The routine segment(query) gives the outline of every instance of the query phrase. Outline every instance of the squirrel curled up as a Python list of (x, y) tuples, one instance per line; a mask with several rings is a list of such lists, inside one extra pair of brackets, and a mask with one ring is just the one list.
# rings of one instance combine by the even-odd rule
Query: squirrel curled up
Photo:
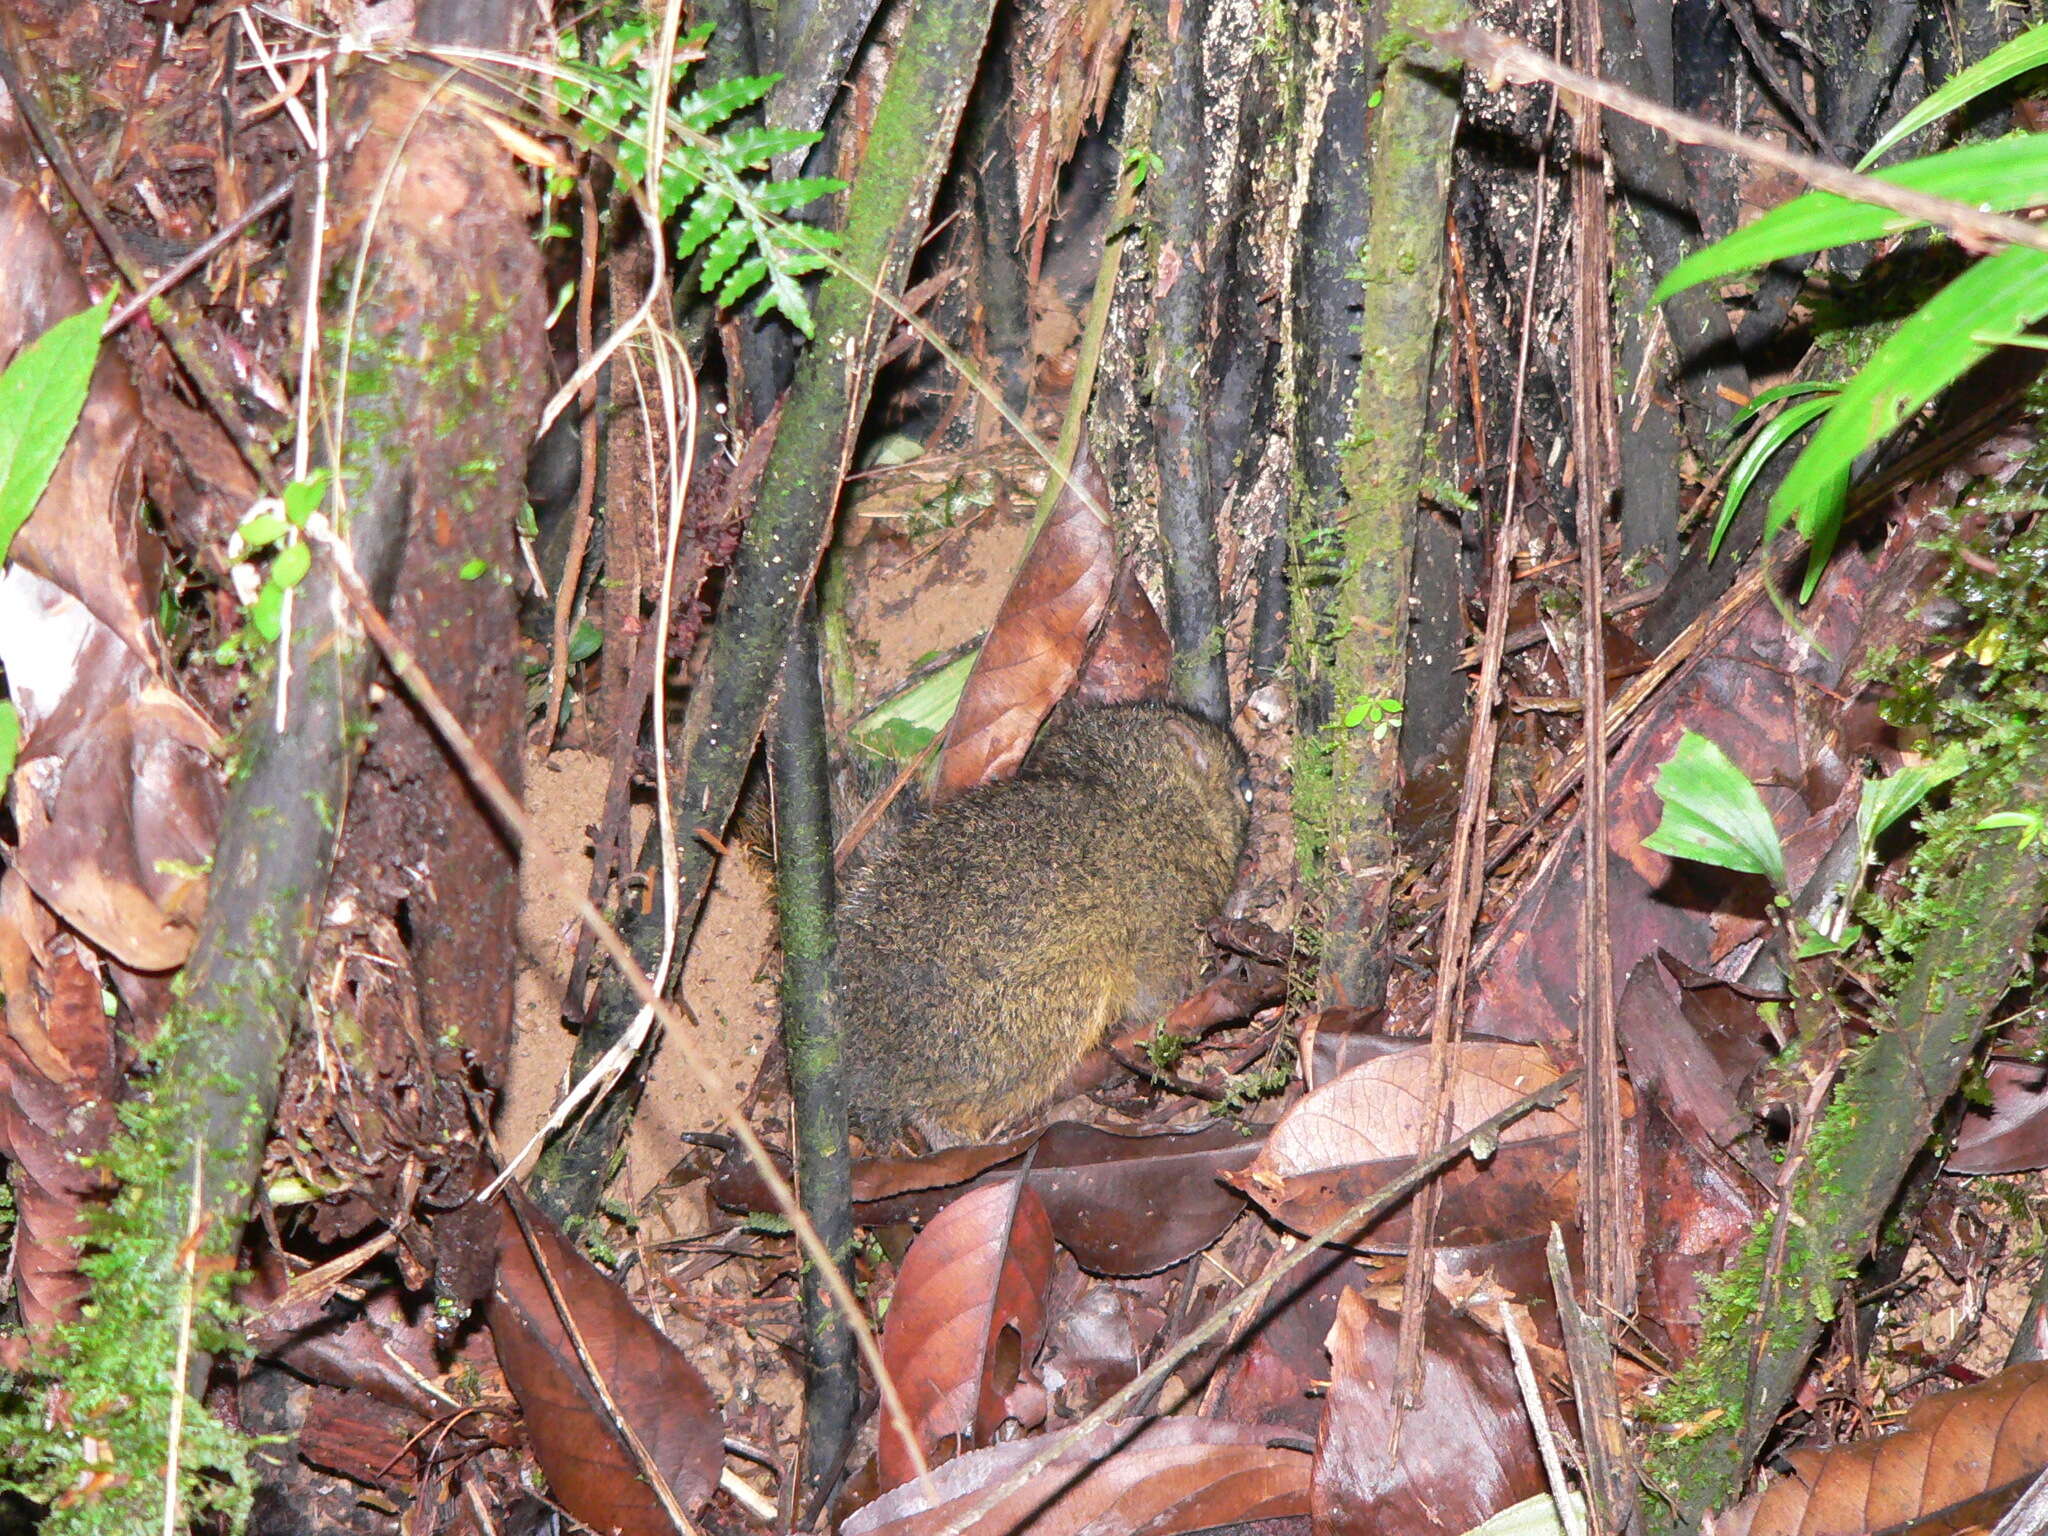
[(872, 1139), (913, 1124), (937, 1141), (979, 1137), (1053, 1097), (1072, 1069), (1124, 1019), (1158, 1014), (1181, 996), (1200, 952), (1200, 925), (1220, 912), (1231, 889), (1247, 826), (1244, 755), (1226, 730), (1174, 705), (1138, 703), (1058, 710), (1014, 778), (977, 787), (934, 809), (857, 875), (840, 905), (838, 997), (846, 1018), (850, 1109), (854, 1127)]

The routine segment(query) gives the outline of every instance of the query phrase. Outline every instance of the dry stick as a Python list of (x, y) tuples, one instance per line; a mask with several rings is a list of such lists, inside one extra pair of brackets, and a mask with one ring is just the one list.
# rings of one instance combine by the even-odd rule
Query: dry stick
[(1894, 211), (1911, 220), (1937, 225), (1972, 247), (2018, 245), (2048, 253), (2048, 230), (2009, 215), (1987, 212), (1963, 202), (1913, 191), (1875, 177), (1850, 171), (1835, 164), (1722, 128), (1550, 59), (1521, 44), (1476, 27), (1469, 26), (1424, 34), (1431, 42), (1484, 68), (1494, 88), (1503, 78), (1526, 84), (1545, 82), (1574, 97), (1603, 106), (1669, 134), (1679, 142), (1715, 148), (1796, 175), (1815, 188)]
[[(1611, 275), (1601, 116), (1597, 110), (1575, 114), (1573, 160), (1575, 311), (1571, 351), (1581, 590), (1583, 740), (1605, 741), (1607, 704), (1603, 533), (1614, 487), (1619, 453), (1615, 393), (1609, 382)], [(1610, 944), (1608, 760), (1605, 752), (1588, 752), (1583, 800), (1583, 890), (1579, 939), (1580, 1053), (1589, 1074), (1581, 1139), (1579, 1212), (1590, 1293), (1602, 1317), (1626, 1318), (1634, 1314), (1634, 1266), (1622, 1201), (1623, 1119)], [(1589, 1515), (1597, 1536), (1641, 1528), (1632, 1497), (1635, 1483), (1614, 1384), (1612, 1347), (1606, 1336), (1587, 1329), (1571, 1356), (1586, 1462)], [(1576, 0), (1572, 44), (1581, 64), (1597, 63), (1602, 46), (1598, 0)], [(1560, 1309), (1581, 1316), (1575, 1297), (1560, 1295)]]
[(1519, 1392), (1536, 1440), (1551, 1498), (1566, 1536), (1586, 1536), (1583, 1512), (1572, 1494), (1557, 1447), (1556, 1434), (1523, 1337), (1512, 1306), (1503, 1295), (1497, 1302), (1501, 1331), (1508, 1348)]
[[(1608, 1531), (1641, 1530), (1640, 1512), (1631, 1496), (1636, 1486), (1634, 1472), (1627, 1459), (1613, 1363), (1613, 1345), (1601, 1324), (1578, 1304), (1561, 1231), (1552, 1223), (1546, 1255), (1568, 1367), (1572, 1379), (1587, 1467), (1586, 1485), (1596, 1530), (1617, 1518), (1631, 1523), (1605, 1525)], [(1627, 1478), (1620, 1490), (1602, 1486), (1602, 1479)]]
[(1436, 1175), (1475, 1149), (1480, 1156), (1490, 1156), (1502, 1131), (1538, 1109), (1554, 1109), (1583, 1076), (1583, 1068), (1573, 1068), (1457, 1137), (1369, 1197), (1359, 1200), (1328, 1224), (1309, 1236), (1295, 1252), (1273, 1262), (1262, 1276), (1208, 1316), (1126, 1386), (1058, 1435), (1045, 1437), (1049, 1443), (962, 1516), (954, 1518), (930, 1536), (960, 1536), (1088, 1434), (1113, 1420), (1123, 1408), (1152, 1390), (1184, 1360), (1236, 1318), (1261, 1305), (1279, 1283), (1347, 1234), (1364, 1228), (1405, 1199), (1434, 1183)]
[(930, 1471), (897, 1388), (884, 1365), (864, 1312), (735, 1098), (705, 1060), (691, 1036), (698, 1023), (686, 1001), (670, 1004), (658, 995), (623, 940), (580, 887), (568, 863), (536, 837), (520, 804), (424, 675), (362, 583), (345, 542), (317, 517), (307, 530), (328, 548), (337, 582), (364, 629), (418, 707), (426, 714), (475, 791), (484, 799), (525, 857), (535, 857), (645, 1008), (651, 1009), (759, 1172), (779, 1210), (788, 1218), (805, 1253), (823, 1272), (880, 1387), (884, 1409), (911, 1446), (921, 1477)]
[[(1494, 709), (1499, 696), (1513, 578), (1512, 551), (1520, 484), (1519, 453), (1535, 310), (1534, 291), (1549, 212), (1548, 149), (1538, 160), (1531, 257), (1525, 279), (1514, 398), (1508, 427), (1508, 478), (1489, 566), (1486, 619), (1458, 817), (1453, 836), (1431, 1024), (1430, 1095), (1425, 1111), (1426, 1148), (1437, 1143), (1451, 1126), (1454, 1053), (1461, 1031), (1468, 965), (1484, 882), (1484, 828), (1491, 802), (1491, 785), (1498, 729)], [(1422, 1378), (1424, 1322), (1435, 1262), (1435, 1226), (1442, 1197), (1434, 1184), (1425, 1189), (1411, 1213), (1408, 1271), (1404, 1274), (1402, 1316), (1396, 1363), (1396, 1389), (1403, 1404), (1417, 1396)], [(1554, 98), (1543, 140), (1548, 144), (1558, 108)], [(1402, 1420), (1396, 1414), (1393, 1435)]]
[(110, 337), (161, 296), (184, 281), (255, 221), (286, 201), (295, 188), (298, 174), (296, 170), (285, 176), (234, 219), (203, 242), (188, 255), (141, 290), (135, 297), (115, 311), (102, 328), (102, 338)]
[[(550, 664), (546, 712), (542, 724), (542, 742), (553, 747), (567, 681), (570, 623), (593, 525), (597, 451), (597, 375), (592, 373), (578, 397), (584, 417), (579, 427), (580, 458), (574, 528), (562, 571), (558, 578), (552, 630), (553, 653)], [(579, 181), (583, 231), (575, 326), (579, 364), (593, 352), (593, 311), (597, 256), (598, 219), (595, 197), (587, 176)]]

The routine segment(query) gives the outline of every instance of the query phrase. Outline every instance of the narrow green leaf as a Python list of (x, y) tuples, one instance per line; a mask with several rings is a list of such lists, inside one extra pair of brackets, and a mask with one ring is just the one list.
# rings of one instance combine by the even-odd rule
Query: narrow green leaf
[(82, 413), (100, 344), (100, 333), (112, 306), (111, 293), (96, 306), (58, 322), (17, 354), (0, 379), (0, 560), (4, 560), (15, 536), (34, 510), (55, 469)]
[(898, 763), (910, 761), (940, 732), (948, 726), (978, 651), (971, 651), (879, 703), (853, 726), (849, 736), (857, 744)]
[(712, 82), (703, 89), (686, 96), (677, 103), (675, 111), (679, 119), (690, 128), (700, 133), (707, 133), (734, 114), (762, 100), (782, 77), (778, 74), (755, 76), (740, 76)]
[(1973, 825), (1973, 830), (1992, 831), (2018, 829), (2021, 834), (2018, 846), (2023, 850), (2039, 839), (2043, 832), (2043, 816), (2038, 811), (2003, 811), (1988, 815)]
[(718, 141), (717, 157), (730, 169), (736, 172), (762, 166), (777, 155), (807, 147), (822, 135), (764, 125), (757, 125), (736, 129)]
[(1888, 149), (1941, 116), (1958, 109), (2033, 69), (2048, 65), (2048, 26), (2035, 26), (1951, 78), (1902, 117), (1876, 141), (1858, 164), (1859, 171), (1869, 166)]
[[(1815, 418), (1826, 413), (1835, 402), (1832, 391), (1821, 398), (1802, 400), (1788, 407), (1770, 420), (1752, 437), (1730, 475), (1722, 509), (1710, 540), (1709, 559), (1718, 554), (1721, 543), (1738, 514), (1748, 492), (1771, 458)], [(1777, 531), (1767, 526), (1767, 536)]]
[(722, 308), (733, 304), (771, 272), (769, 263), (761, 256), (752, 256), (739, 265), (719, 288), (716, 301)]
[[(1679, 263), (1655, 290), (1651, 302), (1657, 304), (1688, 287), (1834, 246), (1870, 240), (1918, 226), (1924, 221), (1827, 192), (1808, 192), (1784, 204)], [(2048, 203), (2048, 134), (2031, 134), (1964, 146), (1878, 170), (1874, 178), (1900, 187), (1964, 202), (1986, 211), (2002, 212)]]
[[(745, 221), (733, 220), (708, 245), (699, 284), (701, 291), (711, 291), (724, 281), (741, 259), (754, 245), (753, 230)], [(721, 292), (719, 302), (725, 304), (732, 302)], [(764, 265), (757, 256), (748, 266)]]
[(0, 793), (9, 785), (18, 759), (21, 740), (21, 723), (19, 713), (11, 700), (0, 700)]
[(1655, 789), (1665, 808), (1658, 828), (1641, 842), (1643, 847), (1668, 855), (1767, 877), (1780, 893), (1787, 886), (1782, 846), (1776, 827), (1755, 788), (1715, 742), (1688, 730), (1659, 774)]
[(2048, 312), (2048, 252), (2011, 246), (1967, 269), (1904, 321), (1848, 383), (1772, 499), (1772, 513), (1778, 526), (1790, 515), (1814, 548), (1801, 598), (1809, 597), (1839, 529), (1850, 469), (1856, 459), (1991, 351), (1979, 338), (1979, 332), (2023, 328)]
[(1767, 407), (1783, 400), (1809, 394), (1836, 391), (1840, 385), (1831, 381), (1795, 381), (1769, 388), (1757, 394), (1731, 418), (1728, 429), (1731, 435), (1741, 430)]
[(733, 199), (714, 188), (704, 187), (697, 195), (683, 224), (676, 235), (675, 251), (678, 260), (687, 260), (704, 244), (725, 228), (734, 210)]

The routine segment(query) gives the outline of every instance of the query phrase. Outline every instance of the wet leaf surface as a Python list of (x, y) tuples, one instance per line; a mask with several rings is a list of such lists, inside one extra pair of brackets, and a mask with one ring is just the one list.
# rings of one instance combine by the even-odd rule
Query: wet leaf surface
[[(1541, 1463), (1502, 1342), (1468, 1318), (1432, 1301), (1419, 1405), (1401, 1420), (1398, 1441), (1393, 1439), (1393, 1391), (1399, 1318), (1396, 1308), (1377, 1306), (1358, 1290), (1343, 1293), (1329, 1338), (1330, 1384), (1313, 1477), (1314, 1514), (1318, 1536), (1375, 1536), (1387, 1532), (1465, 1532), (1491, 1515), (1545, 1489)], [(1389, 1444), (1399, 1445), (1391, 1466), (1386, 1455)]]
[[(686, 1512), (700, 1508), (717, 1485), (723, 1458), (723, 1428), (719, 1408), (701, 1374), (616, 1284), (570, 1246), (536, 1209), (524, 1212), (539, 1250), (530, 1248), (508, 1208), (503, 1208), (498, 1279), (487, 1303), (487, 1319), (509, 1384), (518, 1399), (533, 1450), (561, 1507), (592, 1528), (632, 1533), (666, 1531), (672, 1526), (584, 1365), (575, 1341), (578, 1337), (616, 1406)], [(566, 1305), (575, 1333), (557, 1308), (540, 1271), (543, 1264)]]
[[(992, 1440), (1006, 1419), (1034, 1428), (1045, 1420), (1045, 1391), (1031, 1369), (1046, 1335), (1045, 1301), (1054, 1259), (1050, 1224), (1039, 1198), (1016, 1178), (960, 1196), (926, 1226), (904, 1258), (882, 1336), (882, 1357), (901, 1395), (928, 1464)], [(885, 1418), (878, 1433), (882, 1485), (893, 1487), (916, 1475), (917, 1459), (895, 1425)]]

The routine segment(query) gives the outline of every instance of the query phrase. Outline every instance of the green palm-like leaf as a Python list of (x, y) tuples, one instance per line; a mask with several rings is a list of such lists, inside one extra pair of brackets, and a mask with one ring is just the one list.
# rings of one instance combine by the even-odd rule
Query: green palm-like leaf
[(1727, 427), (1730, 435), (1740, 432), (1750, 420), (1760, 415), (1764, 409), (1787, 399), (1810, 394), (1835, 391), (1840, 386), (1832, 381), (1794, 381), (1772, 387), (1758, 393), (1732, 417)]
[(1949, 80), (1915, 106), (1877, 140), (1857, 166), (1859, 170), (1869, 166), (1889, 148), (1940, 117), (2029, 72), (2048, 64), (2048, 26), (2035, 26)]
[[(1913, 228), (1924, 222), (1876, 205), (1856, 202), (1829, 192), (1814, 191), (1793, 199), (1747, 226), (1681, 261), (1657, 288), (1651, 303), (1659, 303), (1685, 288), (1833, 246), (1866, 241)], [(1907, 189), (1961, 201), (1986, 211), (2006, 211), (2048, 203), (2048, 134), (2018, 136), (1957, 148), (1876, 171), (1873, 178)]]
[(1992, 350), (1985, 337), (2022, 329), (2048, 312), (2048, 252), (2010, 246), (1964, 271), (1899, 326), (1845, 386), (1772, 500), (1772, 528), (1792, 517), (1813, 548), (1801, 598), (1809, 597), (1837, 535), (1853, 461)]
[[(1834, 391), (1826, 386), (1812, 386), (1829, 391), (1820, 398), (1798, 400), (1767, 422), (1751, 439), (1731, 473), (1723, 506), (1710, 541), (1709, 558), (1714, 558), (1754, 482), (1771, 459), (1811, 421), (1827, 412), (1834, 404)], [(1776, 525), (1766, 521), (1766, 539), (1774, 535), (1782, 521), (1782, 515)]]

